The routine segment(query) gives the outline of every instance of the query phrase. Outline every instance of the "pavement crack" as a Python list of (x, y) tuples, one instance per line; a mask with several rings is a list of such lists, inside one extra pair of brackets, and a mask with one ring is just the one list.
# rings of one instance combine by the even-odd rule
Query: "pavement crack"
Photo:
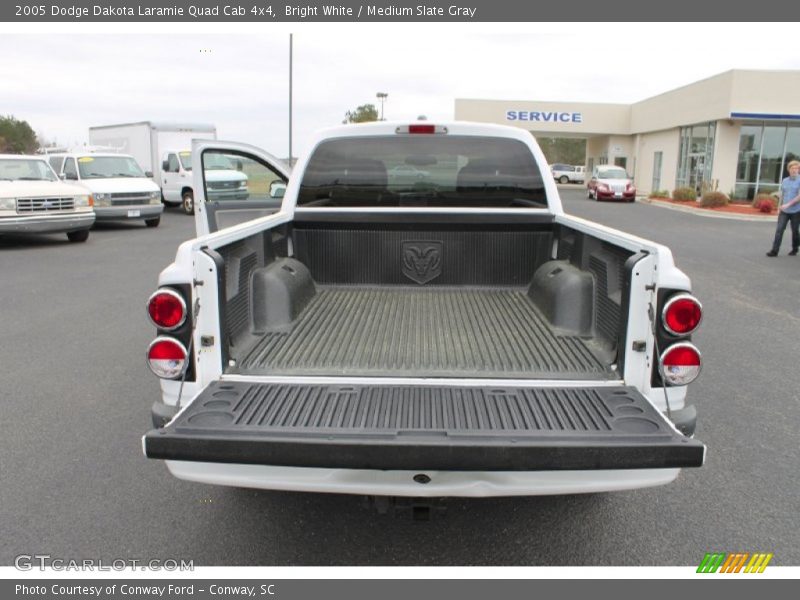
[(772, 315), (788, 319), (796, 324), (800, 325), (800, 318), (787, 311), (777, 309), (766, 306), (760, 301), (756, 301), (750, 297), (735, 293), (732, 293), (730, 297), (731, 301), (737, 302), (737, 303), (755, 311)]

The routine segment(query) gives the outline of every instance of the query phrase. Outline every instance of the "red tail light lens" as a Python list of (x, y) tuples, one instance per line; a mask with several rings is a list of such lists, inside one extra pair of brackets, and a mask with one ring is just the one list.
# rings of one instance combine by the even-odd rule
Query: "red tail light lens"
[(675, 386), (687, 385), (696, 379), (700, 372), (701, 368), (701, 357), (697, 348), (692, 343), (680, 343), (669, 347), (662, 354), (660, 360), (660, 370), (662, 377), (667, 384)]
[(447, 134), (448, 130), (446, 126), (427, 124), (410, 124), (396, 127), (395, 132), (398, 134)]
[(698, 300), (689, 294), (680, 294), (671, 298), (665, 305), (663, 310), (662, 319), (663, 325), (666, 330), (673, 335), (681, 336), (690, 334), (698, 327), (702, 319), (702, 307)]
[(150, 369), (156, 376), (166, 379), (175, 379), (181, 376), (185, 365), (188, 353), (185, 347), (175, 339), (167, 337), (159, 337), (151, 343), (148, 349), (148, 364)]
[(159, 328), (169, 331), (173, 330), (181, 326), (185, 322), (187, 313), (186, 304), (182, 297), (177, 292), (166, 289), (161, 289), (153, 294), (148, 300), (147, 307), (148, 316), (153, 323)]

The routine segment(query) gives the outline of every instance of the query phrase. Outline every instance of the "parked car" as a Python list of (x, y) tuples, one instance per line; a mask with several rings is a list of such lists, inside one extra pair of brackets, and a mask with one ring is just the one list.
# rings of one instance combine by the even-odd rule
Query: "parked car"
[(97, 221), (110, 220), (143, 220), (148, 227), (158, 227), (163, 208), (160, 189), (141, 168), (132, 156), (123, 154), (82, 151), (78, 152), (52, 154), (48, 156), (50, 163), (62, 179), (68, 182), (73, 181), (89, 191), (94, 199), (94, 207)]
[(46, 160), (41, 156), (7, 155), (0, 155), (0, 234), (57, 233), (65, 233), (71, 242), (85, 242), (89, 236), (89, 231), (95, 220), (91, 197), (83, 188), (61, 182)]
[[(251, 198), (236, 221), (208, 201), (202, 172), (194, 171), (197, 238), (183, 242), (147, 303), (154, 334), (147, 362), (161, 384), (161, 394), (151, 406), (154, 428), (144, 436), (143, 449), (148, 458), (163, 460), (173, 476), (194, 482), (268, 489), (418, 497), (533, 495), (627, 490), (672, 482), (684, 467), (701, 467), (706, 447), (694, 438), (696, 411), (687, 401), (686, 386), (700, 374), (701, 356), (690, 340), (703, 314), (686, 275), (676, 268), (668, 247), (564, 213), (558, 191), (535, 139), (524, 130), (488, 124), (422, 122), (338, 127), (318, 134), (291, 174), (280, 209), (269, 214), (269, 199)], [(273, 156), (243, 143), (194, 140), (193, 157), (235, 154), (250, 162), (248, 173), (282, 170)], [(398, 165), (436, 160), (438, 178), (425, 186), (389, 186), (387, 172)]]
[(418, 180), (426, 178), (430, 176), (430, 172), (425, 170), (420, 169), (412, 165), (402, 164), (394, 167), (388, 170), (388, 176), (390, 180)]
[(587, 184), (587, 197), (598, 201), (603, 200), (621, 200), (634, 203), (636, 195), (636, 189), (632, 179), (623, 167), (608, 165), (599, 165), (594, 167), (591, 178)]
[(558, 163), (551, 165), (551, 172), (554, 179), (560, 183), (564, 184), (569, 183), (584, 183), (585, 179), (585, 167), (581, 165), (570, 165)]

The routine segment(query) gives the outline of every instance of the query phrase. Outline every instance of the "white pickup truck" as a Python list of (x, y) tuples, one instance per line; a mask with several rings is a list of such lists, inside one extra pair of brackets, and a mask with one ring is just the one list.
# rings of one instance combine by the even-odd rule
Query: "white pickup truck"
[[(165, 203), (180, 204), (186, 214), (194, 215), (194, 193), (192, 187), (192, 153), (188, 150), (166, 150), (164, 154), (160, 173), (162, 197)], [(215, 155), (214, 161), (206, 161), (205, 183), (209, 194), (219, 199), (238, 201), (247, 200), (249, 196), (247, 175), (236, 168), (242, 165), (240, 160), (233, 160), (223, 155)]]
[[(513, 128), (469, 123), (382, 123), (339, 127), (319, 134), (290, 176), (272, 156), (248, 145), (198, 140), (193, 147), (194, 163), (214, 162), (220, 154), (240, 157), (250, 175), (250, 209), (209, 201), (203, 168), (193, 169), (198, 237), (179, 246), (175, 262), (160, 274), (158, 290), (148, 300), (148, 314), (158, 330), (148, 350), (148, 365), (161, 380), (162, 396), (152, 405), (154, 428), (142, 438), (145, 456), (163, 461), (175, 477), (204, 483), (270, 489), (406, 497), (535, 495), (609, 491), (667, 484), (684, 468), (703, 465), (706, 446), (693, 438), (697, 412), (686, 401), (686, 387), (700, 372), (700, 353), (690, 340), (702, 317), (701, 304), (691, 295), (689, 278), (674, 266), (669, 248), (566, 214), (542, 153), (531, 134)], [(425, 175), (393, 181), (387, 174), (406, 165)], [(289, 182), (278, 206), (268, 190), (281, 187)]]

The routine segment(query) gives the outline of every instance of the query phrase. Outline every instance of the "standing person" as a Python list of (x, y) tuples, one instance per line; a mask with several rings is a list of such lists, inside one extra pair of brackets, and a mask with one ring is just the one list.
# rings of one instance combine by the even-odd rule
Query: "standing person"
[(792, 243), (792, 249), (789, 255), (796, 256), (800, 247), (800, 161), (792, 161), (786, 166), (790, 176), (782, 180), (781, 187), (781, 197), (782, 203), (780, 207), (775, 235), (772, 248), (766, 255), (770, 257), (777, 257), (782, 240), (783, 234), (787, 224), (791, 223)]

